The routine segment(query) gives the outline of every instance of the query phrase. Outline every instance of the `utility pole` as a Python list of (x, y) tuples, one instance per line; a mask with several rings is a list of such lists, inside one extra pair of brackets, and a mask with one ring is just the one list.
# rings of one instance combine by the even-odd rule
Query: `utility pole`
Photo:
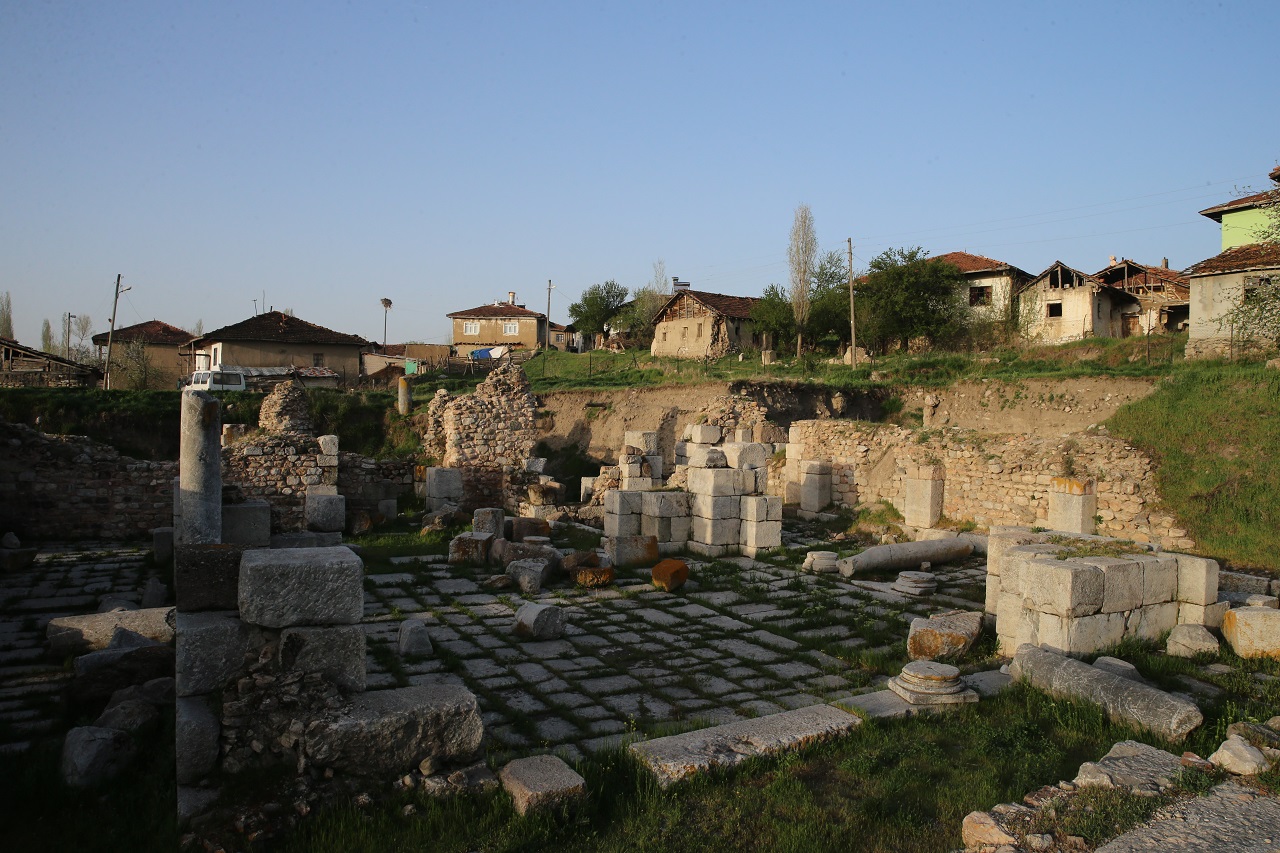
[(852, 238), (847, 238), (848, 253), (849, 295), (851, 343), (851, 366), (856, 368), (858, 363), (857, 350), (856, 346), (855, 301), (852, 242)]
[(547, 302), (545, 344), (544, 350), (550, 350), (550, 336), (551, 338), (550, 321), (551, 292), (554, 288), (552, 280), (548, 279)]
[(118, 274), (114, 293), (113, 306), (109, 328), (106, 361), (104, 371), (104, 388), (111, 389), (111, 359), (114, 327), (119, 297), (123, 293), (129, 291), (131, 287), (121, 288), (121, 274)]
[(71, 351), (70, 352), (71, 330), (71, 320), (75, 319), (77, 315), (67, 312), (65, 316), (64, 325), (64, 332), (62, 350), (62, 354), (64, 358), (70, 359)]

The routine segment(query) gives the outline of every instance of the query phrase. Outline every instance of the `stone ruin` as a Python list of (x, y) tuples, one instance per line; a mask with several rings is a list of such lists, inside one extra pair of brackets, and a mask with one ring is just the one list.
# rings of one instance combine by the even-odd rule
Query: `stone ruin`
[(314, 435), (314, 427), (310, 415), (310, 409), (306, 389), (294, 378), (276, 385), (263, 401), (259, 416), (259, 424), (262, 429), (270, 433), (293, 433), (307, 435)]

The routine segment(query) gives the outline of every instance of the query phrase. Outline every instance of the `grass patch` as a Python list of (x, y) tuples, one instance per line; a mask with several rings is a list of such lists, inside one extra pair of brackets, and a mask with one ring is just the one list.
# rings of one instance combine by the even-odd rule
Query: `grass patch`
[(1119, 557), (1146, 553), (1146, 549), (1131, 540), (1089, 540), (1063, 535), (1048, 536), (1048, 543), (1062, 548), (1054, 556), (1060, 560), (1085, 557)]

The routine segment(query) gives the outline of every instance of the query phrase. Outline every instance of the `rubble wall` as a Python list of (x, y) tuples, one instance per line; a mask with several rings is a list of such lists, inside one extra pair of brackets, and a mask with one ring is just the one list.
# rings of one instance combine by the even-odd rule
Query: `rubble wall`
[(905, 508), (904, 476), (908, 466), (941, 464), (946, 469), (942, 512), (953, 521), (971, 520), (983, 528), (998, 525), (1043, 526), (1047, 519), (1052, 477), (1096, 480), (1100, 534), (1154, 543), (1171, 550), (1194, 549), (1195, 543), (1171, 515), (1160, 511), (1153, 462), (1137, 449), (1098, 430), (1058, 439), (1019, 434), (1001, 435), (956, 429), (918, 430), (861, 421), (811, 420), (797, 422), (790, 427), (785, 477), (770, 479), (770, 492), (787, 482), (797, 482), (800, 459), (831, 463), (833, 502), (846, 506), (887, 500), (900, 510)]

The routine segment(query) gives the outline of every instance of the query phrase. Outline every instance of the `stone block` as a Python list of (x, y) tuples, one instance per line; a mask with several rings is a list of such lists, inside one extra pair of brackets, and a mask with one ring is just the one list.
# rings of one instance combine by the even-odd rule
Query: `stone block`
[[(748, 493), (747, 472), (727, 468), (719, 469), (697, 468), (689, 467), (688, 472), (688, 490), (695, 494), (718, 496), (740, 496)], [(754, 488), (754, 476), (750, 485)]]
[(945, 481), (941, 479), (908, 477), (904, 481), (905, 502), (904, 519), (907, 526), (916, 527), (931, 528), (937, 523), (942, 513)]
[(548, 563), (545, 559), (521, 559), (509, 563), (506, 568), (506, 572), (513, 580), (522, 593), (529, 594), (538, 594), (550, 578), (550, 569)]
[(1125, 613), (1096, 614), (1078, 617), (1068, 617), (1047, 613), (1040, 613), (1038, 619), (1038, 645), (1063, 654), (1080, 655), (1087, 654), (1117, 644), (1125, 634)]
[(571, 581), (579, 586), (590, 589), (600, 588), (612, 583), (615, 577), (614, 569), (610, 566), (600, 566), (581, 566), (568, 573)]
[(603, 507), (606, 513), (619, 515), (638, 514), (642, 512), (644, 496), (640, 493), (611, 490), (604, 493)]
[(801, 460), (799, 464), (800, 475), (831, 475), (831, 466), (829, 462), (812, 460)]
[(739, 510), (744, 521), (782, 521), (782, 498), (777, 496), (742, 496)]
[(690, 516), (708, 519), (738, 519), (740, 515), (742, 498), (738, 496), (717, 496), (702, 494), (692, 494), (689, 501)]
[(656, 539), (652, 536), (637, 535), (633, 536), (607, 537), (602, 540), (602, 545), (612, 565), (619, 567), (650, 565), (657, 562), (659, 558)]
[(1191, 624), (1202, 625), (1210, 629), (1217, 630), (1221, 629), (1226, 612), (1230, 609), (1230, 602), (1222, 601), (1209, 605), (1201, 605), (1179, 602), (1178, 607), (1178, 618), (1179, 624)]
[(586, 798), (586, 781), (561, 759), (552, 755), (540, 755), (515, 760), (503, 767), (498, 774), (504, 789), (511, 797), (517, 813), (522, 816), (532, 812), (567, 808)]
[(767, 467), (770, 455), (764, 444), (749, 442), (743, 443), (733, 442), (722, 445), (723, 450), (728, 466), (732, 468), (743, 469), (757, 469)]
[(280, 641), (279, 658), (283, 672), (320, 673), (345, 692), (352, 693), (364, 692), (366, 683), (366, 650), (364, 630), (358, 625), (315, 628), (291, 628), (283, 630)]
[(659, 440), (659, 434), (655, 431), (629, 431), (624, 431), (624, 445), (634, 447), (640, 450), (643, 455), (656, 455), (660, 453)]
[(1146, 605), (1131, 612), (1128, 622), (1128, 632), (1142, 639), (1157, 640), (1163, 635), (1173, 629), (1177, 624), (1179, 606), (1177, 602), (1164, 602), (1158, 604)]
[(308, 727), (305, 748), (308, 761), (315, 766), (360, 776), (397, 777), (416, 769), (425, 759), (433, 759), (440, 764), (455, 764), (471, 759), (480, 748), (484, 731), (476, 696), (464, 687), (446, 682), (359, 694), (344, 705), (325, 714)]
[(781, 521), (749, 521), (743, 520), (740, 525), (739, 543), (745, 548), (764, 550), (781, 546), (782, 542), (781, 538), (782, 526)]
[(269, 502), (262, 499), (254, 499), (235, 504), (223, 504), (222, 509), (222, 543), (252, 547), (266, 547), (270, 544), (271, 530), (271, 510)]
[(320, 454), (325, 455), (336, 456), (339, 451), (339, 439), (337, 435), (324, 435), (317, 438), (319, 446)]
[(398, 517), (399, 512), (397, 499), (393, 498), (387, 498), (378, 501), (377, 511), (385, 520), (390, 521)]
[(715, 444), (721, 440), (722, 434), (721, 427), (709, 424), (695, 424), (691, 426), (689, 434), (689, 440), (695, 443), (704, 444)]
[(1143, 554), (1132, 558), (1143, 566), (1143, 606), (1176, 601), (1179, 575), (1178, 565), (1174, 556), (1163, 554)]
[(641, 515), (633, 514), (618, 515), (606, 512), (604, 516), (604, 536), (612, 538), (636, 536), (641, 534)]
[(987, 574), (984, 595), (984, 612), (996, 616), (998, 613), (998, 605), (1001, 593), (1001, 586), (1002, 580), (1000, 576)]
[(96, 787), (118, 776), (132, 760), (138, 748), (132, 735), (119, 730), (89, 726), (82, 726), (70, 730), (66, 735), (61, 756), (61, 773), (67, 785), (74, 788), (87, 788)]
[(823, 463), (802, 463), (802, 468), (799, 492), (799, 503), (802, 510), (810, 512), (817, 512), (826, 508), (832, 502), (831, 477), (830, 473), (808, 472), (803, 470), (804, 466), (818, 466), (830, 468)]
[(1105, 588), (1103, 571), (1096, 567), (1069, 560), (1037, 559), (1028, 563), (1028, 570), (1021, 579), (1023, 594), (1037, 611), (1063, 616), (1079, 617), (1098, 613), (1102, 606)]
[(197, 782), (214, 772), (219, 754), (221, 727), (210, 698), (204, 696), (178, 697), (175, 707), (175, 747), (178, 784), (185, 785)]
[(672, 542), (672, 517), (659, 517), (646, 514), (639, 517), (641, 521), (639, 535), (652, 536), (660, 543)]
[(662, 487), (662, 481), (660, 480), (648, 477), (632, 477), (621, 479), (619, 487), (621, 491), (629, 493), (644, 493)]
[(966, 653), (981, 632), (982, 614), (977, 612), (955, 612), (927, 618), (916, 618), (911, 622), (907, 644), (908, 657), (912, 660), (933, 660), (958, 657)]
[(413, 656), (424, 657), (430, 656), (433, 652), (433, 646), (426, 623), (421, 618), (410, 618), (402, 621), (398, 630), (397, 639), (397, 644), (399, 652), (402, 657), (409, 657)]
[(691, 536), (692, 520), (690, 516), (684, 516), (680, 517), (675, 517), (670, 519), (671, 525), (670, 542), (677, 543), (687, 542)]
[(1104, 574), (1104, 593), (1101, 611), (1105, 613), (1124, 612), (1141, 606), (1143, 602), (1143, 565), (1135, 560), (1122, 558), (1093, 557), (1077, 560), (1098, 567)]
[(175, 553), (175, 596), (177, 608), (185, 612), (212, 610), (235, 610), (238, 604), (237, 592), (240, 564), (245, 547), (238, 545), (216, 544), (180, 545)]
[(728, 467), (727, 458), (723, 450), (718, 447), (698, 444), (688, 444), (687, 449), (686, 463), (690, 468), (707, 469), (716, 469)]
[(175, 528), (171, 526), (154, 528), (150, 531), (152, 536), (152, 555), (156, 564), (161, 566), (168, 565), (174, 558), (174, 534)]
[(244, 655), (249, 646), (249, 634), (246, 624), (232, 615), (209, 613), (178, 613), (176, 618), (175, 671), (175, 684), (178, 697), (212, 693), (223, 688), (242, 668)]
[(505, 567), (516, 561), (523, 560), (538, 560), (543, 562), (550, 571), (560, 567), (561, 553), (549, 544), (549, 540), (543, 537), (531, 536), (520, 542), (514, 542), (503, 540), (495, 540), (489, 559), (493, 564)]
[(1052, 479), (1048, 502), (1047, 526), (1052, 530), (1080, 534), (1093, 534), (1096, 528), (1097, 498), (1092, 481), (1063, 477)]
[(1177, 601), (1198, 605), (1213, 605), (1218, 599), (1219, 564), (1215, 560), (1183, 554), (1172, 554), (1177, 563)]
[(531, 602), (527, 602), (516, 611), (513, 632), (519, 637), (536, 640), (545, 640), (556, 639), (562, 634), (564, 625), (563, 611), (552, 605)]
[(460, 564), (483, 565), (489, 560), (490, 550), (495, 540), (493, 535), (489, 533), (466, 532), (454, 537), (450, 542), (448, 556), (449, 563), (455, 565)]
[(799, 482), (789, 480), (783, 483), (783, 499), (785, 504), (790, 505), (794, 505), (799, 504), (801, 497), (801, 490)]
[(594, 494), (596, 477), (582, 477), (580, 480), (580, 495), (579, 500), (584, 503), (589, 502)]
[(1267, 577), (1223, 570), (1219, 572), (1219, 592), (1234, 592), (1252, 594), (1270, 594), (1271, 579)]
[(546, 519), (525, 517), (517, 517), (512, 520), (512, 527), (511, 540), (519, 542), (524, 541), (529, 537), (550, 537), (551, 533), (550, 523)]
[(685, 546), (688, 551), (703, 557), (714, 559), (733, 553), (737, 550), (736, 546), (718, 545), (711, 545), (695, 541), (691, 539), (687, 542)]
[(428, 497), (445, 500), (450, 502), (457, 503), (461, 501), (464, 495), (462, 476), (461, 470), (456, 468), (432, 467), (426, 469), (426, 491)]
[(671, 558), (660, 560), (651, 571), (651, 580), (654, 586), (662, 590), (671, 591), (678, 589), (686, 583), (689, 577), (689, 569), (687, 563), (683, 560)]
[(1222, 626), (1223, 635), (1235, 653), (1243, 658), (1267, 657), (1280, 659), (1280, 610), (1264, 607), (1245, 607), (1230, 609), (1224, 616)]
[(649, 475), (654, 481), (659, 481), (664, 478), (665, 466), (664, 458), (658, 455), (643, 456), (642, 473), (644, 466), (648, 466)]
[(317, 494), (308, 491), (305, 501), (304, 514), (307, 529), (319, 532), (342, 532), (345, 526), (346, 505), (345, 496)]
[(1199, 654), (1206, 654), (1217, 655), (1219, 651), (1219, 642), (1203, 625), (1187, 624), (1179, 624), (1173, 628), (1169, 635), (1166, 646), (1166, 655), (1189, 658), (1194, 657)]
[(691, 495), (687, 492), (648, 492), (641, 495), (641, 513), (645, 516), (661, 517), (668, 518), (686, 516), (690, 513), (690, 503)]
[(500, 508), (479, 508), (473, 511), (472, 532), (479, 534), (490, 534), (495, 537), (503, 536), (505, 516), (504, 511)]
[(738, 518), (720, 519), (709, 519), (694, 515), (691, 520), (691, 539), (704, 544), (715, 545), (737, 545), (740, 539), (741, 523)]
[(117, 630), (121, 628), (160, 643), (170, 643), (174, 636), (173, 622), (174, 608), (152, 608), (135, 610), (122, 610), (76, 616), (57, 617), (49, 621), (45, 631), (50, 650), (55, 656), (76, 655), (109, 648)]
[(637, 479), (644, 476), (642, 464), (638, 462), (621, 462), (618, 466), (622, 480)]
[(338, 546), (329, 548), (306, 548), (282, 550), (248, 550), (241, 561), (238, 595), (241, 618), (251, 624), (274, 628), (311, 625), (354, 624), (363, 616), (363, 565), (359, 557), (346, 547)]

